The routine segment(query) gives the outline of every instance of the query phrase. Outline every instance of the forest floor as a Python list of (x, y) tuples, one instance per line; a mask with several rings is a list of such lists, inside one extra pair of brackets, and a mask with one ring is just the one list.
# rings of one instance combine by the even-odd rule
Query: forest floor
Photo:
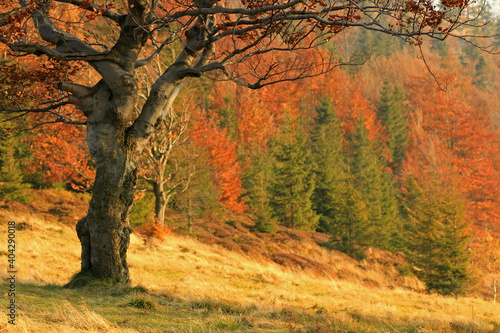
[(79, 269), (80, 246), (74, 228), (77, 220), (85, 214), (89, 197), (63, 191), (46, 190), (35, 192), (37, 199), (28, 204), (0, 201), (0, 231), (0, 269), (0, 312), (7, 314), (9, 284), (7, 270), (8, 261), (7, 238), (8, 221), (16, 221), (16, 326), (7, 324), (7, 315), (0, 315), (0, 332), (500, 332), (500, 305), (473, 297), (446, 297), (425, 293), (423, 284), (411, 274), (403, 255), (387, 253), (376, 249), (369, 250), (364, 260), (356, 261), (336, 251), (331, 251), (317, 244), (326, 244), (325, 236), (284, 229), (273, 235), (253, 233), (251, 224), (244, 219), (207, 219), (195, 222), (190, 236), (182, 235), (182, 228), (161, 240), (145, 238), (137, 233), (133, 233), (128, 256), (132, 285), (128, 287), (94, 283), (78, 290), (63, 287)]

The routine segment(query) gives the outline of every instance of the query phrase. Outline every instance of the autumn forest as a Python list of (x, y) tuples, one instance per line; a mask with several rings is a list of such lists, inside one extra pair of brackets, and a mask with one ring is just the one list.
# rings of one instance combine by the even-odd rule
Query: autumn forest
[[(375, 248), (390, 254), (400, 254), (408, 264), (400, 273), (415, 276), (424, 284), (427, 292), (456, 296), (474, 295), (489, 301), (496, 300), (500, 274), (500, 57), (493, 52), (500, 46), (499, 36), (488, 38), (489, 49), (459, 38), (431, 39), (409, 43), (404, 38), (362, 29), (348, 29), (342, 33), (335, 31), (323, 40), (320, 47), (297, 49), (294, 64), (309, 64), (312, 59), (336, 59), (335, 63), (304, 76), (268, 85), (266, 79), (258, 80), (256, 88), (219, 74), (188, 75), (165, 117), (159, 119), (138, 160), (133, 203), (128, 220), (135, 234), (166, 243), (173, 233), (202, 239), (198, 232), (207, 222), (227, 226), (245, 225), (249, 232), (263, 238), (293, 230), (321, 239), (318, 245), (329, 251), (338, 251), (359, 262), (366, 260), (368, 251)], [(0, 57), (0, 188), (0, 203), (7, 209), (15, 203), (28, 207), (42, 191), (59, 190), (89, 197), (96, 192), (96, 171), (101, 163), (90, 155), (87, 139), (90, 117), (85, 108), (66, 99), (73, 88), (64, 88), (64, 82), (97, 87), (101, 84), (100, 67), (87, 65), (83, 60), (60, 61), (44, 51), (16, 53), (3, 45)], [(183, 51), (178, 44), (167, 44), (161, 54), (145, 65), (135, 69), (138, 97), (125, 122), (140, 118), (151, 101), (156, 80)], [(64, 9), (51, 13), (65, 29), (85, 41), (93, 39), (104, 40), (116, 31), (98, 20), (104, 10), (87, 13)], [(467, 36), (491, 36), (500, 33), (500, 23), (487, 7), (478, 18), (481, 24), (460, 27)], [(233, 237), (218, 244), (230, 250), (239, 242)], [(273, 64), (274, 55), (261, 53), (258, 62)], [(7, 33), (22, 36), (23, 30), (15, 27)], [(243, 67), (241, 77), (252, 76)], [(88, 22), (93, 28), (83, 29)]]

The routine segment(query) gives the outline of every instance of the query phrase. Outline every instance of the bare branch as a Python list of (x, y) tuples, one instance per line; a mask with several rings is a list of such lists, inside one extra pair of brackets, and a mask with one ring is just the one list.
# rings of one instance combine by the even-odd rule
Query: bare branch
[[(113, 59), (109, 52), (103, 53), (81, 53), (75, 52), (65, 53), (61, 52), (56, 49), (53, 49), (46, 45), (35, 43), (23, 44), (25, 43), (6, 43), (12, 51), (30, 54), (39, 55), (45, 54), (50, 57), (60, 61), (76, 61), (81, 60), (90, 62), (91, 61), (98, 61), (107, 60), (117, 62), (120, 60)], [(6, 40), (0, 37), (0, 41), (6, 41)]]
[(275, 11), (280, 11), (292, 8), (297, 5), (303, 2), (303, 0), (294, 0), (285, 4), (264, 6), (259, 6), (253, 9), (242, 8), (214, 7), (200, 7), (194, 10), (190, 10), (180, 11), (170, 15), (166, 18), (169, 22), (182, 17), (189, 17), (205, 15), (226, 14), (238, 14), (246, 16), (255, 16), (259, 14)]
[(56, 104), (53, 104), (44, 108), (24, 109), (10, 109), (0, 108), (0, 111), (8, 113), (27, 113), (25, 112), (34, 113), (41, 113), (48, 112), (52, 110), (60, 108), (62, 106), (70, 104), (67, 100)]
[(440, 83), (437, 77), (436, 77), (434, 73), (429, 66), (427, 62), (424, 54), (422, 49), (420, 45), (419, 46), (419, 58), (422, 59), (423, 62), (427, 70), (431, 75), (433, 79), (437, 85), (440, 90), (445, 91), (447, 90), (447, 88), (445, 84), (441, 82)]
[[(42, 39), (49, 43), (58, 47), (58, 52), (67, 53), (71, 53), (78, 52), (86, 54), (92, 54), (98, 52), (74, 35), (58, 29), (48, 17), (48, 4), (45, 4), (35, 11), (33, 12), (32, 17)], [(23, 6), (28, 4), (24, 1), (19, 1)]]
[(94, 13), (100, 12), (102, 16), (108, 18), (121, 25), (125, 22), (126, 15), (121, 14), (112, 10), (96, 5), (92, 3), (88, 4), (82, 0), (55, 0), (56, 2), (65, 3), (71, 4), (87, 10)]
[(92, 89), (83, 85), (67, 82), (62, 81), (64, 82), (60, 82), (53, 85), (56, 89), (72, 93), (73, 95), (80, 98), (84, 98), (92, 93)]

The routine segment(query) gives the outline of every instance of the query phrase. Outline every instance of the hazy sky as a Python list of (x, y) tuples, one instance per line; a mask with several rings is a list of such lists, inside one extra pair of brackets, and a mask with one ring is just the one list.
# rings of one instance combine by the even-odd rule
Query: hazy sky
[(492, 7), (492, 10), (497, 17), (500, 16), (500, 1), (498, 0), (488, 0), (488, 1)]

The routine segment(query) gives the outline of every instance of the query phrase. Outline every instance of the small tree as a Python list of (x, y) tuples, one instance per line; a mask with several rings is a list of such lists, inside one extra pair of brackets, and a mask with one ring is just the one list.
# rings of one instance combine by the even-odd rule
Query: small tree
[[(20, 162), (23, 156), (27, 156), (24, 150), (19, 138), (11, 138), (0, 140), (0, 198), (6, 198), (10, 200), (24, 201), (28, 198), (24, 190), (30, 186), (24, 182), (23, 175)], [(5, 127), (10, 123), (1, 123), (1, 116), (0, 119), (0, 137), (8, 137), (11, 133), (5, 133)]]
[(400, 221), (397, 202), (392, 180), (389, 173), (386, 168), (379, 153), (375, 150), (374, 143), (370, 140), (368, 131), (363, 120), (360, 120), (356, 125), (356, 129), (350, 139), (350, 149), (349, 167), (352, 174), (355, 186), (359, 191), (364, 202), (368, 213), (368, 222), (366, 226), (367, 233), (370, 238), (369, 244), (386, 250), (395, 250), (395, 246), (398, 242), (398, 233)]
[(298, 128), (301, 126), (288, 120), (284, 122), (283, 130), (273, 144), (272, 150), (274, 155), (273, 176), (270, 189), (271, 193), (270, 202), (274, 212), (274, 215), (279, 222), (291, 228), (299, 228), (309, 230), (314, 230), (317, 226), (319, 218), (312, 208), (311, 197), (315, 187), (314, 174), (312, 170), (312, 160), (310, 152), (306, 144), (306, 137)]
[[(28, 155), (26, 145), (21, 141), (19, 137), (14, 136), (16, 129), (16, 124), (10, 120), (6, 115), (0, 113), (0, 198), (6, 198), (10, 200), (24, 201), (26, 197), (25, 189), (30, 186), (25, 183), (21, 167), (21, 160)], [(4, 69), (12, 69), (12, 67), (4, 63), (0, 60), (0, 105), (9, 105), (11, 101), (8, 100), (8, 95), (13, 92), (10, 90), (11, 86), (17, 84), (4, 75)]]
[(408, 134), (408, 116), (405, 104), (405, 98), (403, 93), (403, 89), (399, 86), (390, 85), (388, 82), (384, 82), (381, 93), (379, 102), (377, 108), (377, 115), (379, 119), (384, 126), (389, 139), (387, 143), (391, 156), (391, 160), (389, 165), (395, 173), (399, 171), (402, 162), (404, 158), (409, 139)]
[(463, 204), (459, 193), (451, 188), (445, 188), (435, 180), (424, 181), (419, 184), (411, 175), (407, 180), (407, 197), (405, 201), (405, 209), (409, 220), (410, 259), (421, 271), (417, 272), (429, 288), (443, 294), (462, 294), (470, 277), (469, 267), (471, 256), (467, 249), (470, 238), (468, 230), (468, 224), (465, 219)]
[(347, 181), (347, 186), (344, 191), (338, 194), (342, 200), (338, 208), (338, 212), (335, 219), (330, 226), (329, 232), (332, 236), (332, 242), (342, 251), (354, 258), (364, 258), (364, 252), (368, 246), (372, 246), (372, 230), (368, 227), (370, 222), (367, 207), (359, 190), (358, 191), (355, 187), (352, 175)]
[(173, 109), (164, 120), (162, 125), (159, 131), (155, 132), (148, 146), (145, 150), (145, 155), (141, 160), (142, 171), (139, 175), (139, 179), (146, 181), (152, 188), (155, 199), (155, 217), (160, 226), (164, 226), (165, 214), (165, 210), (173, 195), (185, 192), (188, 188), (192, 177), (196, 171), (196, 163), (191, 163), (187, 166), (186, 158), (195, 161), (199, 156), (185, 156), (189, 149), (185, 150), (181, 145), (187, 145), (189, 137), (187, 132), (188, 126), (189, 114), (187, 108), (182, 108), (178, 114)]
[(476, 254), (476, 261), (485, 269), (487, 273), (491, 274), (491, 288), (493, 295), (493, 302), (496, 303), (497, 301), (497, 295), (499, 286), (500, 268), (500, 240), (497, 233), (496, 235), (492, 232), (486, 229), (486, 236), (480, 243), (477, 249)]
[(319, 216), (319, 230), (325, 232), (336, 234), (338, 230), (333, 231), (333, 226), (339, 223), (335, 222), (344, 206), (344, 199), (343, 195), (346, 193), (347, 179), (346, 164), (344, 160), (343, 143), (343, 139), (340, 126), (340, 122), (328, 99), (324, 98), (316, 108), (317, 115), (315, 119), (315, 124), (312, 135), (313, 141), (313, 159), (315, 163), (314, 171), (316, 176), (316, 184), (312, 199), (314, 209)]
[(277, 230), (278, 221), (274, 215), (271, 206), (271, 184), (273, 177), (273, 157), (270, 152), (266, 149), (254, 158), (247, 169), (247, 176), (245, 180), (246, 195), (248, 198), (248, 202), (251, 213), (255, 220), (255, 226), (258, 231), (271, 233)]

